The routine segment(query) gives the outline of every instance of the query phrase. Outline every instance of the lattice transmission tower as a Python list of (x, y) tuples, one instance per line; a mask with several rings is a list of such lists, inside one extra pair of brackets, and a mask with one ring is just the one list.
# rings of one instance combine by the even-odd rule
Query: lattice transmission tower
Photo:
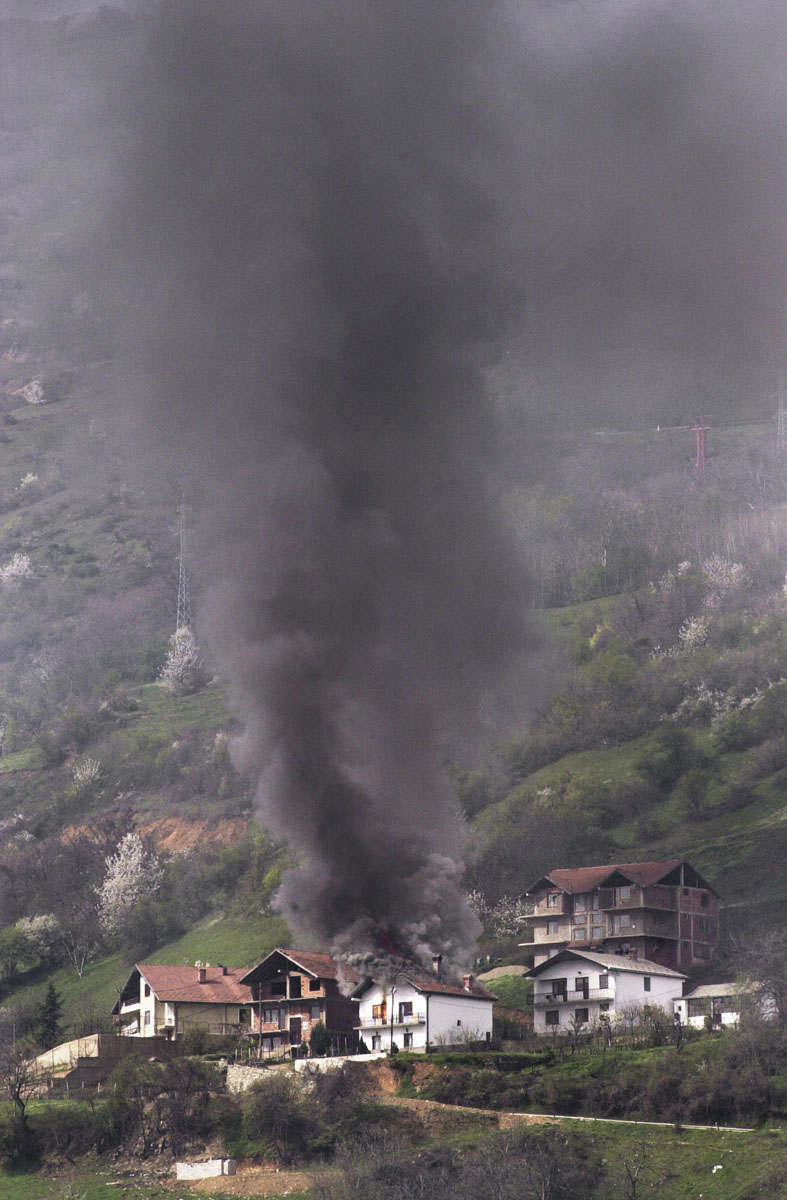
[(191, 628), (191, 617), (190, 600), (186, 559), (186, 509), (185, 496), (182, 496), (179, 513), (179, 562), (176, 631), (185, 628)]

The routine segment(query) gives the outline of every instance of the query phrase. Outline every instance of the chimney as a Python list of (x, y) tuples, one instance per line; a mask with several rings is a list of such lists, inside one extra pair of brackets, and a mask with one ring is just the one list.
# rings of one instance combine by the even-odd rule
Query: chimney
[(432, 964), (434, 975), (439, 979), (441, 975), (442, 954), (434, 954), (432, 957)]
[(198, 983), (203, 984), (207, 982), (207, 968), (201, 965), (198, 969)]
[(631, 948), (629, 951), (629, 958), (633, 960), (637, 960), (638, 956), (638, 950), (635, 948)]
[(463, 975), (463, 985), (465, 990), (469, 992), (472, 988), (474, 982), (474, 978), (473, 974), (468, 973)]
[(222, 976), (227, 976), (228, 974), (228, 969), (226, 965), (222, 964), (218, 964), (220, 967)]

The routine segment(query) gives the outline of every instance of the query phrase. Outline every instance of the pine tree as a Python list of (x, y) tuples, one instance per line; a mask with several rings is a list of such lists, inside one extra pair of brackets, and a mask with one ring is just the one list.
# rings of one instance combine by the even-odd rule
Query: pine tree
[(38, 1039), (43, 1049), (50, 1049), (58, 1043), (60, 1036), (60, 1019), (62, 1007), (61, 1001), (54, 985), (50, 980), (43, 1000), (38, 1011)]

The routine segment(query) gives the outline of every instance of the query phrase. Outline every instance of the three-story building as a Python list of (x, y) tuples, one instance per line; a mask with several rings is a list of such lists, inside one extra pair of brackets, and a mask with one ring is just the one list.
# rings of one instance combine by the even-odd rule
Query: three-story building
[(582, 949), (628, 957), (633, 950), (638, 957), (676, 970), (711, 961), (718, 939), (718, 894), (688, 862), (679, 858), (661, 861), (554, 870), (541, 877), (526, 893), (533, 901), (533, 940), (520, 945), (532, 952), (536, 967), (564, 948)]

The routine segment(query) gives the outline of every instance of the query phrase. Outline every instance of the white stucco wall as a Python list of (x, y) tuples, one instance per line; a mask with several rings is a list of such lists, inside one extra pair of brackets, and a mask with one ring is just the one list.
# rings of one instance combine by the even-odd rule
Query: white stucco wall
[[(656, 963), (650, 973), (603, 967), (590, 961), (578, 959), (548, 965), (534, 981), (534, 1031), (539, 1034), (570, 1033), (576, 1010), (588, 1009), (588, 1029), (597, 1021), (603, 1010), (613, 1020), (632, 1007), (652, 1006), (662, 1008), (671, 1018), (675, 998), (681, 994), (681, 978), (657, 974)], [(566, 1000), (547, 1004), (539, 1003), (539, 999), (550, 994), (552, 981), (556, 979), (567, 980)], [(547, 1025), (546, 1016), (548, 1011), (559, 1012), (559, 1025)], [(583, 979), (588, 981), (588, 997), (584, 998), (581, 991)], [(606, 975), (607, 986), (602, 989), (601, 982)]]
[[(467, 1040), (486, 1040), (492, 1036), (493, 1002), (470, 996), (422, 993), (410, 984), (395, 985), (393, 997), (393, 1040), (400, 1050), (405, 1048), (405, 1034), (409, 1033), (411, 1040), (409, 1048), (416, 1050), (425, 1050), (428, 1036), (430, 1046)], [(359, 1007), (359, 1026), (361, 1035), (370, 1049), (391, 1050), (391, 1015), (392, 999), (390, 987), (373, 984), (361, 999)], [(373, 1020), (373, 1009), (384, 1002), (388, 1005), (385, 1022)], [(408, 1002), (412, 1004), (412, 1016), (400, 1020), (399, 1005)]]

